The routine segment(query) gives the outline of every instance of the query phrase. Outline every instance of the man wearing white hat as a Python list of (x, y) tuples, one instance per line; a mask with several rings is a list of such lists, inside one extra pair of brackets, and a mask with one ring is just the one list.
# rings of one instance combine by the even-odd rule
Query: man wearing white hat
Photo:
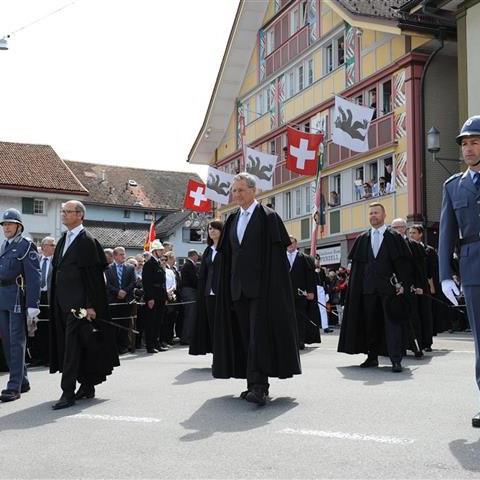
[(145, 332), (146, 347), (148, 353), (157, 353), (160, 351), (165, 351), (168, 349), (161, 346), (158, 341), (160, 333), (160, 329), (165, 313), (165, 304), (167, 299), (165, 266), (161, 264), (164, 248), (160, 240), (156, 239), (151, 242), (150, 249), (151, 257), (144, 265), (142, 274), (144, 293), (144, 297), (146, 305)]

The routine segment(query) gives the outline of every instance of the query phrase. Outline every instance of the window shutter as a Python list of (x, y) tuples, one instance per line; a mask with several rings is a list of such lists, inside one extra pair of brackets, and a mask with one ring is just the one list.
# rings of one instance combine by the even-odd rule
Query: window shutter
[(27, 198), (23, 197), (22, 200), (22, 213), (25, 214), (33, 214), (34, 212), (34, 199), (32, 198)]

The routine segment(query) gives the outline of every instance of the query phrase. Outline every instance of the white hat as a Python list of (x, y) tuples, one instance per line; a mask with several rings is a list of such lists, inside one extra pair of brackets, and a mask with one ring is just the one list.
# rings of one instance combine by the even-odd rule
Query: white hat
[(152, 241), (150, 245), (150, 252), (152, 252), (155, 250), (160, 250), (164, 249), (163, 245), (160, 240), (156, 239)]

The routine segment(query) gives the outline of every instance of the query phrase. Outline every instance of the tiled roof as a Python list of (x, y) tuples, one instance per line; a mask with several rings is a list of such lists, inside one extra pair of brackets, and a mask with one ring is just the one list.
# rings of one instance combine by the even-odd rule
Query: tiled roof
[(82, 162), (72, 161), (67, 160), (66, 163), (79, 179), (87, 188), (90, 194), (87, 202), (110, 205), (129, 207), (135, 206), (153, 209), (177, 210), (182, 209), (188, 181), (191, 178), (197, 181), (202, 181), (196, 173), (153, 170), (129, 167), (123, 167)]
[(85, 220), (84, 225), (89, 232), (97, 239), (104, 248), (113, 248), (117, 246), (122, 246), (126, 248), (137, 248), (142, 249), (149, 229), (149, 224), (143, 224), (116, 222), (109, 222), (89, 220)]
[(373, 17), (377, 17), (385, 19), (397, 19), (397, 9), (411, 0), (337, 0), (335, 1), (352, 14), (357, 15)]
[(191, 215), (192, 211), (179, 211), (168, 215), (161, 221), (157, 224), (156, 229), (156, 233), (159, 238), (162, 239), (173, 233), (177, 226), (182, 223)]
[(88, 192), (50, 145), (44, 145), (4, 142), (0, 142), (0, 188), (73, 194), (86, 196)]

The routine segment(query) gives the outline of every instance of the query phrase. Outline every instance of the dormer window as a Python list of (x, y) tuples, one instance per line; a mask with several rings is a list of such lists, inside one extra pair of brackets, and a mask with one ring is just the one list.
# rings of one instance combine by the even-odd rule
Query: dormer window
[(134, 187), (138, 186), (137, 182), (135, 180), (131, 179), (129, 180), (128, 181), (128, 185)]

